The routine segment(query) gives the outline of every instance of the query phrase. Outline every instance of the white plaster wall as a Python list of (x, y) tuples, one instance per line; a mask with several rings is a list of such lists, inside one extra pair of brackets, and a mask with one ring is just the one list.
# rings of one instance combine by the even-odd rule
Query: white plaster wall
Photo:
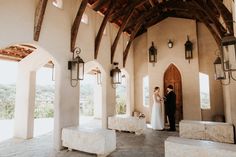
[(143, 103), (142, 96), (143, 98), (143, 77), (147, 76), (148, 74), (148, 66), (147, 45), (147, 37), (146, 33), (136, 38), (133, 43), (134, 59), (134, 98), (135, 96), (134, 105), (134, 110), (137, 111), (142, 112), (146, 115), (149, 116), (149, 108), (144, 106)]
[[(135, 99), (135, 105), (137, 105), (137, 109), (145, 112), (147, 116), (147, 119), (149, 122), (153, 100), (152, 99), (153, 90), (155, 86), (160, 86), (162, 95), (164, 91), (163, 86), (163, 79), (165, 71), (171, 63), (175, 64), (179, 70), (182, 76), (183, 108), (183, 118), (185, 119), (200, 120), (201, 118), (200, 106), (199, 87), (199, 80), (198, 49), (197, 45), (196, 22), (193, 20), (182, 19), (176, 18), (167, 18), (167, 19), (149, 28), (147, 33), (136, 39), (134, 46), (135, 56), (135, 60), (137, 60), (135, 67), (135, 73), (137, 72), (136, 69), (140, 64), (142, 68), (142, 74), (140, 69), (137, 75), (136, 73), (135, 86), (139, 89), (135, 89), (135, 93), (138, 93)], [(142, 91), (141, 93), (142, 77), (149, 74), (149, 82), (150, 104), (149, 108), (144, 108), (142, 105)], [(184, 45), (187, 39), (187, 35), (189, 35), (190, 39), (193, 43), (193, 58), (189, 64), (187, 60), (185, 60), (185, 53)], [(155, 65), (148, 63), (148, 50), (151, 45), (152, 40), (153, 41), (158, 50), (157, 61)], [(167, 47), (167, 43), (170, 38), (174, 42), (174, 46), (171, 50)], [(146, 46), (142, 46), (146, 43)]]
[(210, 103), (211, 107), (210, 109), (202, 110), (202, 119), (210, 121), (213, 120), (215, 115), (224, 115), (224, 111), (223, 92), (222, 87), (220, 81), (215, 80), (214, 75), (215, 74), (214, 69), (214, 64), (213, 64), (219, 52), (218, 47), (213, 37), (208, 30), (206, 26), (202, 23), (197, 22), (197, 27), (198, 31), (199, 59), (199, 66), (200, 72), (208, 75), (209, 76), (210, 94)]
[[(56, 78), (55, 104), (58, 108), (55, 108), (55, 124), (58, 128), (55, 135), (55, 148), (61, 148), (61, 142), (60, 138), (61, 128), (78, 124), (78, 114), (74, 111), (78, 108), (79, 102), (79, 87), (73, 89), (70, 85), (70, 77), (69, 72), (67, 69), (67, 62), (71, 59), (72, 55), (70, 52), (70, 36), (72, 23), (79, 7), (81, 0), (64, 1), (63, 9), (58, 9), (52, 5), (52, 0), (48, 1), (41, 32), (39, 42), (33, 42), (34, 14), (37, 0), (1, 0), (0, 11), (1, 26), (0, 33), (0, 49), (10, 45), (18, 43), (29, 43), (38, 45), (46, 50), (58, 63)], [(103, 17), (97, 13), (88, 8), (85, 10), (89, 17), (89, 25), (81, 24), (80, 26), (76, 46), (79, 46), (82, 50), (81, 56), (84, 60), (86, 62), (92, 61), (94, 57), (94, 45), (95, 37)], [(107, 35), (103, 36), (97, 61), (101, 64), (107, 74), (109, 73), (112, 67), (110, 63), (110, 54), (111, 38), (115, 39), (115, 36), (111, 36), (117, 29), (111, 24), (107, 24)], [(107, 116), (115, 114), (115, 91), (112, 87), (109, 75), (106, 79), (106, 104)], [(126, 67), (127, 71), (133, 80), (133, 70), (132, 47), (128, 58)], [(118, 50), (116, 53), (115, 60), (120, 62), (119, 66), (122, 67), (122, 54), (119, 54), (125, 49), (118, 46)], [(133, 105), (133, 95), (131, 101)], [(133, 92), (133, 84), (131, 87)], [(123, 37), (121, 37), (121, 42), (122, 41)]]

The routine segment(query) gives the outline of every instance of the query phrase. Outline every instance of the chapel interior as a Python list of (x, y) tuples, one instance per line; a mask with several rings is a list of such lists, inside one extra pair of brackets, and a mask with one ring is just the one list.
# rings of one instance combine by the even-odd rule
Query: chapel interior
[[(236, 118), (236, 2), (232, 0), (0, 0), (0, 62), (6, 62), (14, 63), (16, 67), (15, 86), (11, 112), (5, 112), (4, 106), (6, 96), (1, 95), (11, 95), (4, 90), (0, 79), (0, 125), (0, 157), (74, 157), (78, 156), (85, 157), (191, 157), (236, 157), (236, 136), (235, 132)], [(53, 112), (38, 107), (38, 71), (43, 68), (49, 69), (50, 79), (53, 83), (51, 90), (54, 95), (48, 95), (46, 91), (49, 87), (40, 87), (41, 99), (51, 104)], [(165, 97), (170, 84), (176, 96), (175, 105), (175, 131), (168, 130), (171, 123), (167, 112)], [(151, 124), (154, 104), (153, 93), (155, 87), (159, 87), (160, 101), (160, 115), (163, 129), (153, 129)], [(8, 66), (4, 66), (0, 63), (1, 78), (13, 72)], [(36, 137), (37, 130), (46, 129), (50, 123), (52, 131)], [(2, 135), (13, 132), (8, 139), (1, 140)], [(4, 117), (10, 117), (11, 121), (1, 117), (4, 109)], [(50, 115), (49, 118), (41, 117), (40, 112), (44, 115)], [(42, 124), (36, 128), (37, 123)], [(13, 125), (10, 130), (9, 124)]]

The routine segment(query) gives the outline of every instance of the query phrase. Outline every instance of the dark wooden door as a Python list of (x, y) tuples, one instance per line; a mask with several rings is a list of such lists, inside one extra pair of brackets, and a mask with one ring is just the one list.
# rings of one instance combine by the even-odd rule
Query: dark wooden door
[(181, 75), (179, 71), (175, 65), (173, 64), (171, 64), (167, 69), (164, 74), (164, 92), (166, 92), (166, 89), (168, 85), (173, 85), (175, 94), (176, 94), (176, 115), (175, 113), (176, 120), (176, 124), (178, 124), (183, 118), (183, 113), (182, 96), (182, 90)]

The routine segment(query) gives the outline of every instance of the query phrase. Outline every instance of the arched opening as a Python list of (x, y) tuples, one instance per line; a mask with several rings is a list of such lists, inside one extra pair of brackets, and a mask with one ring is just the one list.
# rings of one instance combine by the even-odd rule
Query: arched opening
[(36, 84), (35, 97), (34, 118), (34, 137), (35, 137), (46, 134), (53, 131), (54, 119), (54, 107), (55, 91), (54, 72), (54, 65), (51, 61), (45, 65), (37, 70), (36, 73)]
[[(7, 60), (16, 61), (18, 62), (14, 62), (4, 61), (7, 65), (1, 67), (7, 67), (7, 73), (2, 79), (8, 80), (8, 82), (12, 82), (10, 86), (6, 87), (9, 93), (5, 92), (2, 93), (6, 94), (10, 101), (7, 100), (9, 103), (4, 102), (2, 98), (1, 99), (5, 106), (6, 111), (5, 118), (7, 116), (12, 120), (5, 121), (5, 126), (2, 127), (8, 128), (6, 134), (6, 135), (0, 137), (7, 138), (12, 138), (14, 133), (15, 137), (26, 138), (32, 138), (34, 133), (38, 135), (45, 133), (46, 129), (45, 128), (48, 121), (42, 120), (36, 120), (33, 118), (43, 118), (42, 114), (43, 115), (51, 114), (42, 107), (42, 102), (51, 101), (47, 99), (49, 93), (45, 93), (45, 88), (38, 89), (38, 86), (36, 86), (36, 72), (41, 66), (42, 68), (45, 64), (49, 66), (48, 62), (53, 60), (49, 53), (43, 49), (39, 47), (28, 44), (15, 44), (0, 50), (1, 52), (1, 58)], [(41, 79), (37, 80), (42, 83), (48, 79), (43, 75)], [(50, 125), (50, 132), (53, 127), (53, 120), (51, 120)], [(53, 108), (54, 93), (51, 99), (53, 99), (51, 102), (51, 108)], [(42, 91), (39, 93), (34, 91), (40, 90)], [(4, 77), (10, 74), (9, 78)], [(53, 94), (54, 92), (54, 84), (53, 86)], [(35, 93), (36, 95), (36, 103), (35, 100)], [(52, 71), (48, 67), (48, 68), (50, 72)], [(39, 101), (39, 106), (37, 105)], [(33, 127), (36, 126), (36, 128)]]
[(14, 119), (15, 98), (16, 90), (16, 84), (17, 66), (17, 62), (13, 61), (5, 60), (1, 59), (0, 62), (0, 71), (1, 75), (0, 80), (0, 131), (0, 142), (4, 141), (13, 137)]
[(130, 103), (130, 99), (131, 95), (130, 94), (130, 80), (128, 72), (124, 69), (121, 69), (121, 72), (122, 80), (121, 84), (117, 85), (116, 90), (116, 114), (119, 115), (131, 115)]
[[(172, 85), (174, 87), (174, 91), (176, 95), (176, 116), (175, 114), (176, 120), (176, 124), (178, 124), (183, 118), (183, 111), (182, 94), (182, 81), (180, 72), (177, 67), (173, 64), (170, 64), (166, 71), (165, 70), (164, 77), (164, 92), (166, 92), (166, 89), (168, 85)], [(166, 118), (166, 115), (165, 116)]]
[(105, 99), (106, 99), (105, 95), (106, 81), (106, 74), (104, 70), (100, 64), (98, 62), (94, 61), (90, 61), (90, 62), (85, 63), (85, 75), (84, 80), (80, 81), (80, 106), (79, 111), (80, 109), (79, 116), (79, 123), (81, 127), (100, 128), (105, 127), (106, 119), (105, 113), (106, 109)]

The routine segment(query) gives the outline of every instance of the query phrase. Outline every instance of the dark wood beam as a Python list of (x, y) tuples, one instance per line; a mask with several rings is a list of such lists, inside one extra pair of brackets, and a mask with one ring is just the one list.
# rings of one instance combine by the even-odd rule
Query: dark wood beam
[(218, 11), (221, 15), (228, 30), (230, 34), (234, 34), (233, 23), (233, 19), (232, 14), (223, 3), (221, 0), (211, 0), (213, 4), (214, 4)]
[(133, 14), (134, 10), (134, 8), (132, 9), (130, 9), (128, 13), (127, 14), (127, 15), (123, 21), (122, 25), (121, 25), (114, 41), (111, 47), (111, 63), (113, 63), (114, 58), (116, 49), (117, 47), (118, 42), (122, 33), (126, 26), (126, 25), (131, 18)]
[(115, 14), (112, 14), (111, 18), (110, 19), (111, 22), (114, 22), (114, 20), (119, 19), (117, 18), (124, 16), (127, 11), (133, 8), (136, 8), (142, 5), (147, 2), (149, 1), (147, 0), (134, 0), (134, 2), (130, 3), (132, 4), (127, 5), (122, 8), (117, 10)]
[(81, 22), (82, 16), (85, 10), (88, 3), (88, 0), (82, 0), (82, 1), (79, 8), (75, 19), (73, 23), (73, 25), (71, 31), (71, 51), (73, 51), (75, 47), (77, 36), (79, 28)]
[(123, 67), (125, 67), (129, 52), (131, 46), (133, 41), (134, 40), (137, 33), (141, 27), (143, 23), (143, 21), (140, 22), (136, 24), (138, 25), (136, 25), (134, 30), (131, 35), (128, 43), (124, 52), (123, 53)]
[(96, 11), (100, 10), (100, 8), (106, 4), (110, 3), (109, 2), (109, 0), (98, 0), (94, 2), (91, 6), (92, 9)]
[(114, 3), (112, 3), (112, 0), (111, 2), (104, 18), (103, 19), (102, 23), (99, 30), (95, 40), (95, 47), (94, 58), (97, 59), (100, 45), (103, 34), (104, 31), (107, 23), (113, 10), (114, 10)]
[(200, 2), (200, 0), (193, 0), (192, 3), (193, 1), (193, 5), (194, 3), (196, 7), (200, 10), (207, 16), (211, 19), (214, 24), (214, 25), (217, 30), (217, 31), (222, 38), (227, 31), (226, 30), (216, 17), (212, 12), (210, 8), (205, 4)]
[(48, 1), (49, 0), (39, 0), (35, 13), (34, 26), (34, 40), (36, 41), (40, 40), (39, 39), (40, 34), (43, 21), (46, 8)]
[(155, 6), (154, 2), (152, 1), (154, 0), (149, 0), (150, 5), (153, 7)]

